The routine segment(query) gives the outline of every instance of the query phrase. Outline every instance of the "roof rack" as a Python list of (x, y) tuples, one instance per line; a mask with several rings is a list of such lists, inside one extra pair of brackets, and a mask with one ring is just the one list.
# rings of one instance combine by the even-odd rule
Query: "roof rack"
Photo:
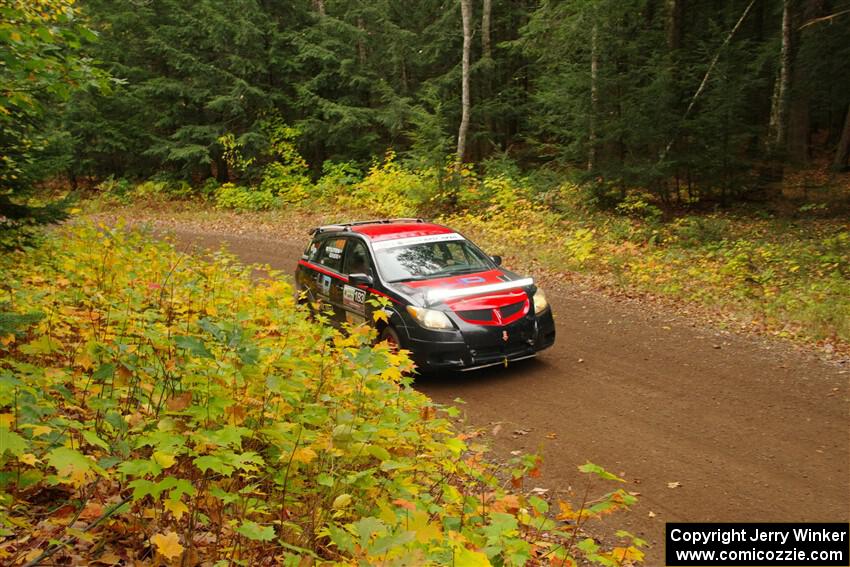
[(407, 223), (422, 223), (427, 222), (421, 218), (392, 218), (390, 219), (379, 219), (327, 225), (317, 227), (310, 230), (310, 235), (325, 232), (344, 231), (350, 231), (351, 227), (362, 225), (373, 224)]

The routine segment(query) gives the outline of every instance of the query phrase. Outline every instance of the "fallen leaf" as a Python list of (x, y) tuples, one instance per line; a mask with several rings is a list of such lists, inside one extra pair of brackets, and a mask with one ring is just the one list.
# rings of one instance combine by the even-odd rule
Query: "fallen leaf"
[(192, 401), (192, 392), (186, 392), (170, 398), (166, 401), (166, 405), (169, 411), (182, 411), (190, 406)]
[(673, 489), (681, 487), (681, 483), (677, 481), (673, 481), (675, 482), (668, 482), (667, 485), (668, 488)]
[(157, 534), (151, 537), (151, 542), (157, 547), (157, 552), (167, 559), (170, 560), (180, 556), (184, 551), (184, 547), (180, 544), (178, 535), (174, 532), (169, 531), (165, 534)]

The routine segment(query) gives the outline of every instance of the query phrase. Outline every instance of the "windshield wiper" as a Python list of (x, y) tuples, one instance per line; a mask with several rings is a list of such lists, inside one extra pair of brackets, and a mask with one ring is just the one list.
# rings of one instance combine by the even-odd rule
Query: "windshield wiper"
[(427, 274), (415, 275), (410, 276), (388, 281), (387, 283), (399, 283), (411, 281), (419, 281), (443, 277), (480, 272), (485, 270), (481, 267), (467, 267), (454, 270), (441, 270)]
[(431, 279), (432, 275), (416, 275), (414, 276), (410, 276), (392, 280), (388, 280), (387, 283), (400, 283), (412, 281), (419, 281), (429, 279)]
[(483, 267), (467, 267), (454, 270), (448, 270), (450, 269), (442, 270), (430, 274), (430, 277), (441, 276), (450, 276), (457, 275), (474, 273), (484, 271)]

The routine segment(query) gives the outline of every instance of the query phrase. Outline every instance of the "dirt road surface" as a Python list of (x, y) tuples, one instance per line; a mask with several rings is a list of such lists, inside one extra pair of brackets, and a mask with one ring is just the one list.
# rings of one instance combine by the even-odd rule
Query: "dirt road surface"
[[(825, 362), (780, 343), (736, 335), (698, 325), (676, 315), (621, 302), (592, 293), (568, 289), (546, 291), (555, 312), (558, 336), (555, 346), (534, 360), (503, 368), (418, 380), (415, 386), (438, 402), (449, 404), (459, 396), (469, 424), (485, 428), (497, 459), (517, 450), (537, 452), (544, 457), (542, 475), (533, 482), (554, 497), (584, 488), (584, 478), (575, 468), (589, 460), (627, 478), (626, 489), (640, 494), (640, 500), (630, 513), (609, 518), (610, 527), (627, 529), (649, 541), (646, 565), (663, 565), (663, 531), (667, 521), (848, 521), (850, 517), (850, 416), (848, 412), (850, 364)], [(182, 232), (175, 234), (180, 247), (217, 248), (224, 243), (244, 261), (292, 272), (306, 242), (276, 241), (265, 238)], [(610, 488), (597, 484), (596, 493)]]

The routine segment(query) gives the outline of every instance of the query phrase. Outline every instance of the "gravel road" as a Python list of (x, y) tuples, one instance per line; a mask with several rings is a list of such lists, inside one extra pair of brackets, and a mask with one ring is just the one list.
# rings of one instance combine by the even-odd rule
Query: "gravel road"
[[(556, 345), (534, 360), (504, 368), (418, 380), (415, 386), (442, 404), (462, 397), (468, 424), (484, 428), (498, 458), (517, 450), (538, 452), (545, 458), (541, 476), (533, 480), (551, 496), (584, 489), (584, 478), (575, 467), (589, 460), (625, 477), (630, 491), (640, 493), (640, 502), (630, 513), (612, 516), (608, 525), (628, 530), (650, 541), (646, 565), (663, 565), (663, 526), (670, 521), (850, 521), (850, 416), (848, 412), (850, 364), (826, 362), (783, 344), (733, 334), (699, 325), (677, 315), (567, 288), (546, 291), (555, 312), (558, 335)], [(223, 243), (245, 262), (266, 264), (291, 273), (306, 242), (186, 231), (174, 233), (180, 247), (218, 247)]]

